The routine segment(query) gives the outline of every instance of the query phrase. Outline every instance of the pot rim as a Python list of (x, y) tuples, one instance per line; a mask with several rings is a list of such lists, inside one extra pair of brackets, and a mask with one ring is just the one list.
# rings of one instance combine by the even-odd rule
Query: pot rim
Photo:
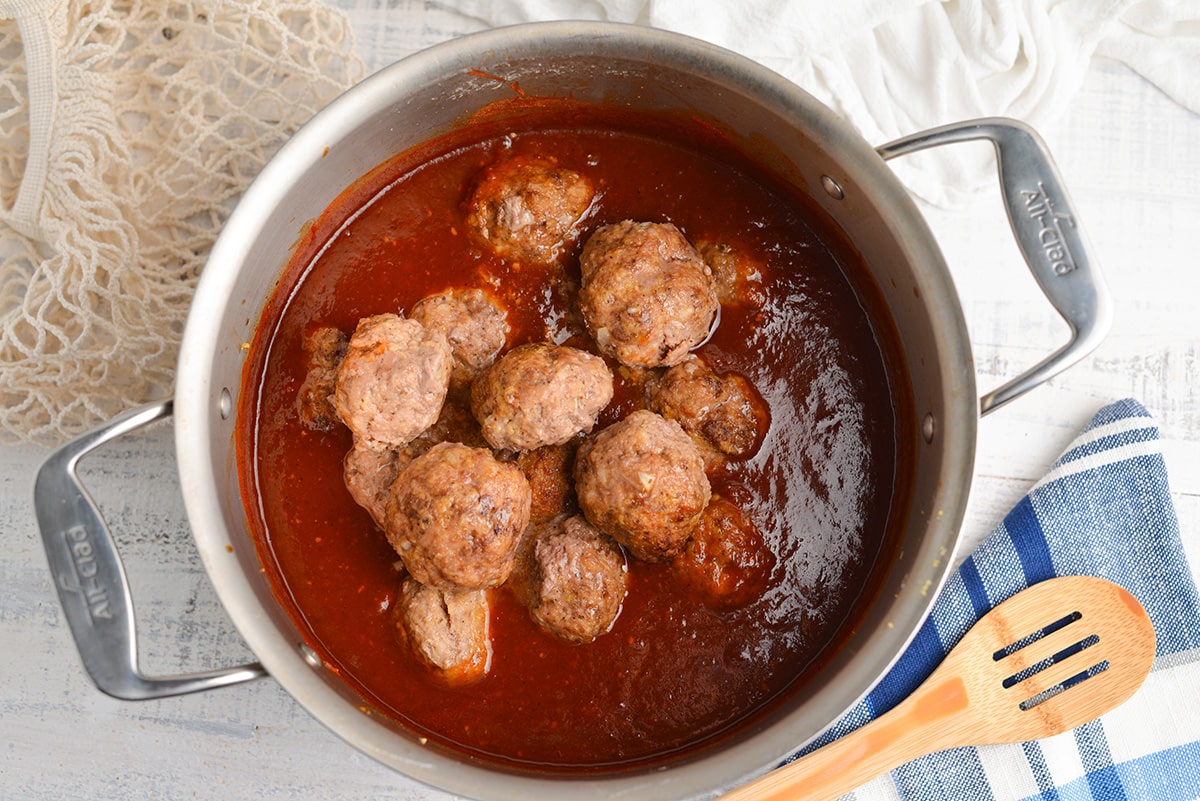
[[(974, 368), (967, 331), (955, 290), (933, 237), (907, 191), (875, 151), (846, 122), (794, 84), (746, 57), (691, 37), (641, 26), (602, 22), (546, 22), (492, 29), (434, 45), (380, 70), (332, 101), (279, 150), (244, 194), (213, 247), (189, 312), (179, 355), (175, 404), (176, 453), (185, 506), (205, 569), (238, 631), (272, 676), (317, 719), (354, 747), (409, 777), (452, 792), (492, 799), (556, 798), (567, 788), (575, 798), (675, 798), (704, 796), (760, 773), (820, 733), (789, 741), (787, 727), (776, 727), (769, 738), (761, 731), (723, 743), (717, 751), (669, 767), (608, 775), (530, 776), (445, 756), (418, 743), (415, 737), (399, 738), (392, 727), (363, 713), (328, 684), (297, 642), (288, 640), (275, 625), (246, 573), (256, 570), (257, 558), (231, 536), (223, 492), (233, 492), (240, 507), (240, 486), (219, 486), (214, 465), (236, 475), (236, 465), (220, 454), (229, 448), (228, 429), (211, 425), (236, 413), (238, 387), (220, 387), (212, 379), (217, 351), (239, 346), (220, 325), (233, 301), (234, 283), (252, 243), (272, 209), (286, 196), (294, 177), (353, 131), (367, 109), (386, 107), (400, 97), (396, 87), (419, 85), (451, 70), (467, 69), (526, 42), (606, 41), (626, 53), (668, 53), (674, 62), (704, 69), (777, 106), (794, 109), (814, 140), (836, 142), (857, 182), (879, 194), (875, 201), (899, 218), (903, 248), (927, 261), (919, 289), (934, 318), (950, 386), (940, 428), (957, 438), (941, 468), (936, 508), (918, 558), (929, 565), (920, 591), (925, 602), (893, 630), (872, 635), (865, 648), (887, 649), (891, 656), (870, 666), (874, 675), (826, 725), (831, 726), (881, 680), (918, 630), (950, 570), (973, 471), (977, 413)], [(259, 310), (247, 309), (249, 327), (253, 330)]]

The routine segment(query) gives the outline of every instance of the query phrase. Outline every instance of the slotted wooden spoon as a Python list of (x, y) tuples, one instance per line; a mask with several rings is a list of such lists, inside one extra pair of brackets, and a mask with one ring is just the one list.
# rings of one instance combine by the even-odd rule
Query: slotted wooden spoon
[(921, 756), (957, 746), (1014, 743), (1055, 735), (1090, 721), (1123, 703), (1141, 686), (1153, 663), (1156, 641), (1151, 621), (1137, 600), (1123, 588), (1106, 580), (1083, 576), (1054, 578), (1028, 588), (995, 607), (969, 630), (931, 676), (908, 698), (886, 714), (834, 742), (721, 797), (718, 801), (823, 801), (835, 799), (875, 777)]

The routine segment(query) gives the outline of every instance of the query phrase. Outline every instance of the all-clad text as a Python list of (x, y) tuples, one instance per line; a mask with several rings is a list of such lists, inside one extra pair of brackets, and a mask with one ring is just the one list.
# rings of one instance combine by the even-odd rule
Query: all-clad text
[(95, 557), (95, 549), (91, 542), (87, 530), (82, 526), (75, 526), (66, 530), (63, 534), (75, 573), (74, 580), (65, 575), (59, 575), (59, 582), (64, 589), (81, 595), (92, 619), (113, 619), (110, 598), (106, 587), (99, 579), (100, 567)]
[(1041, 249), (1054, 273), (1061, 276), (1074, 271), (1077, 267), (1072, 257), (1063, 233), (1063, 226), (1075, 227), (1075, 221), (1070, 214), (1056, 212), (1043, 184), (1039, 182), (1036, 190), (1021, 190), (1028, 216), (1039, 226), (1037, 235)]

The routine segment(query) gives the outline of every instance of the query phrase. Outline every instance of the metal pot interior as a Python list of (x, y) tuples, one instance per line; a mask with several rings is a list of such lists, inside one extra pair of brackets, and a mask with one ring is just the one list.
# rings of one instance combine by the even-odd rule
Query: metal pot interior
[[(272, 675), (319, 720), (360, 750), (407, 775), (453, 792), (480, 798), (557, 798), (566, 787), (574, 798), (666, 799), (703, 796), (761, 771), (826, 728), (882, 676), (920, 625), (950, 566), (973, 468), (977, 399), (965, 325), (941, 255), (914, 204), (874, 150), (823, 106), (780, 77), (740, 57), (691, 39), (646, 28), (592, 23), (553, 23), (496, 30), (446, 43), (386, 68), (333, 102), (283, 148), (249, 189), (215, 246), (197, 290), (182, 344), (175, 404), (177, 452), (188, 513), (206, 569), (237, 627)], [(567, 779), (505, 774), (432, 749), (387, 718), (362, 714), (358, 697), (306, 650), (301, 634), (276, 602), (249, 536), (236, 470), (234, 427), (248, 342), (300, 231), (350, 183), (396, 153), (445, 132), (488, 103), (512, 97), (514, 83), (527, 95), (563, 97), (648, 108), (684, 109), (718, 120), (753, 153), (816, 200), (861, 251), (890, 307), (911, 380), (918, 438), (905, 538), (874, 606), (856, 633), (805, 689), (756, 727), (675, 765), (647, 772)], [(822, 186), (826, 175), (842, 189), (831, 193)]]

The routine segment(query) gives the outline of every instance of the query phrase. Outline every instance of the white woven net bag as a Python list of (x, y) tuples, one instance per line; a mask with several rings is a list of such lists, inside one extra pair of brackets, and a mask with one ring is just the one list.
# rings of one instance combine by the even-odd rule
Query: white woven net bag
[(179, 341), (192, 292), (213, 240), (239, 196), (278, 146), (317, 110), (364, 74), (344, 14), (315, 0), (239, 2), (235, 0), (143, 0), (96, 2), (77, 0), (0, 0), (0, 441), (53, 444), (131, 406), (170, 393)]

